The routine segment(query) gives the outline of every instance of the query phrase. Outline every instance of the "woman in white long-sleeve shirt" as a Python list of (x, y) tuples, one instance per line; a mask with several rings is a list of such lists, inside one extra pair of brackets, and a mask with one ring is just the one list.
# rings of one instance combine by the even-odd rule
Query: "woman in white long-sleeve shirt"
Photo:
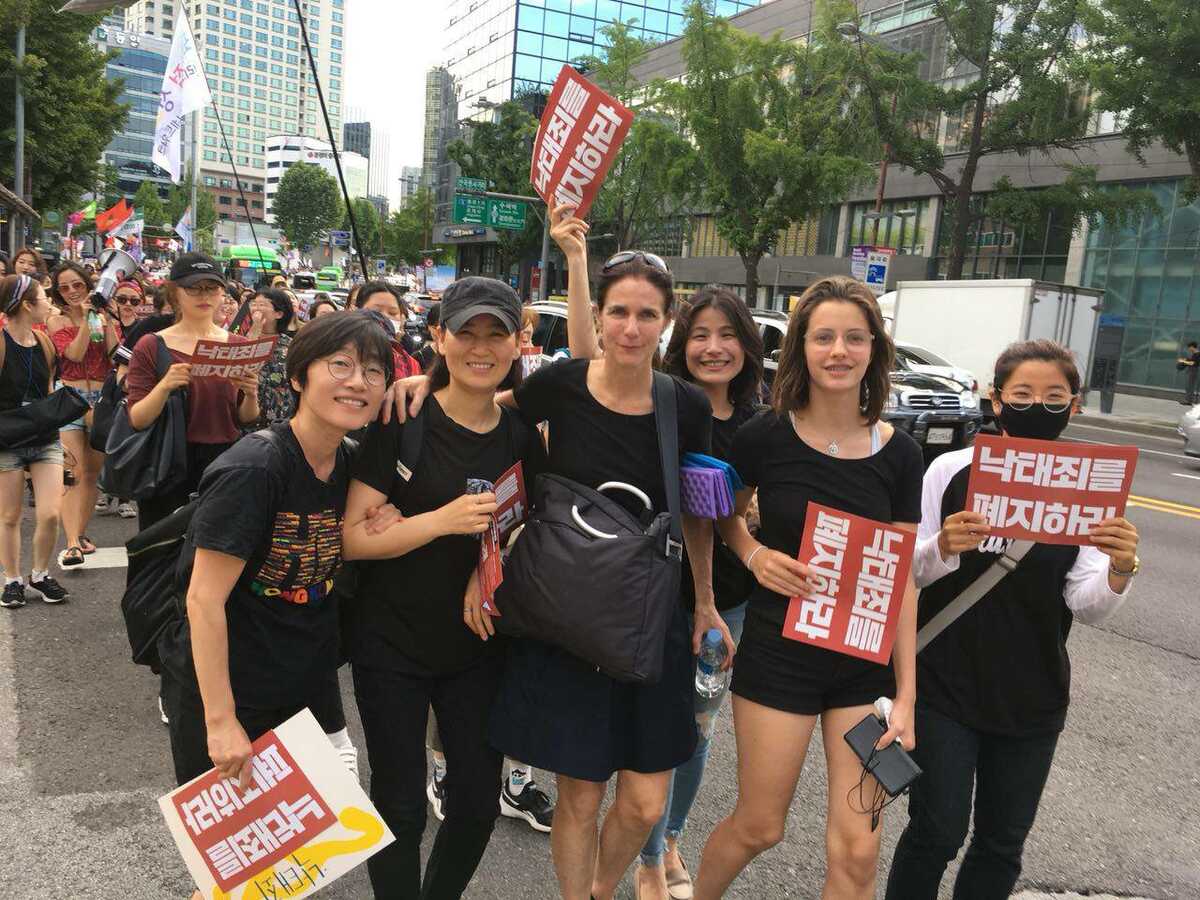
[[(911, 790), (908, 825), (897, 846), (886, 894), (888, 900), (935, 900), (946, 866), (962, 846), (971, 820), (973, 791), (974, 832), (954, 886), (955, 900), (1008, 898), (1020, 872), (1023, 846), (1034, 820), (1069, 705), (1070, 665), (1066, 642), (1073, 620), (1095, 624), (1121, 607), (1138, 566), (1136, 528), (1122, 517), (1104, 520), (1090, 531), (1091, 545), (1034, 544), (1016, 568), (918, 654), (917, 761), (925, 772)], [(973, 447), (939, 456), (926, 472), (913, 578), (920, 589), (917, 626), (922, 627), (980, 577), (1006, 548), (1006, 539), (991, 537), (983, 514), (964, 510)], [(991, 400), (1006, 436), (1051, 440), (1059, 437), (1076, 407), (1081, 381), (1070, 351), (1047, 340), (1012, 344), (997, 360)]]

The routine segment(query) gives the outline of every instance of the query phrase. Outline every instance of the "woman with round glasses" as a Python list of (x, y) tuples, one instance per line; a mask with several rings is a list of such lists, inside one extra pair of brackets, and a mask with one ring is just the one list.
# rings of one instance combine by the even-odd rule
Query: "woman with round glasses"
[[(955, 881), (954, 896), (976, 900), (1008, 898), (1020, 873), (1023, 845), (1034, 821), (1069, 705), (1070, 665), (1066, 642), (1074, 619), (1095, 625), (1120, 608), (1139, 569), (1137, 529), (1123, 517), (1114, 517), (1091, 528), (1089, 545), (1035, 544), (1011, 572), (924, 648), (918, 659), (921, 690), (915, 718), (920, 742), (913, 756), (925, 773), (914, 783), (909, 801), (909, 822), (898, 843), (886, 889), (889, 900), (935, 900), (947, 863), (956, 857), (974, 818), (974, 832)], [(991, 537), (984, 515), (965, 509), (973, 447), (936, 458), (925, 475), (914, 572), (921, 594), (919, 621), (923, 626), (988, 570), (1010, 542)], [(1012, 344), (996, 360), (991, 401), (1005, 437), (1058, 440), (1075, 410), (1082, 380), (1070, 350), (1046, 339)]]
[[(216, 262), (202, 253), (182, 254), (174, 263), (162, 290), (175, 314), (175, 323), (159, 332), (143, 336), (133, 349), (127, 376), (128, 408), (132, 426), (144, 430), (161, 415), (172, 390), (186, 389), (187, 453), (187, 475), (181, 484), (149, 497), (139, 499), (139, 526), (144, 529), (186, 503), (207, 466), (239, 438), (242, 427), (256, 421), (259, 415), (257, 374), (235, 378), (191, 378), (191, 359), (199, 339), (242, 344), (246, 339), (229, 333), (214, 323), (214, 312), (226, 296), (224, 279)], [(166, 347), (172, 363), (165, 372), (158, 371), (159, 346)]]
[[(62, 315), (52, 317), (47, 324), (48, 333), (59, 355), (59, 375), (62, 382), (79, 390), (92, 407), (99, 400), (103, 383), (112, 367), (111, 355), (120, 340), (111, 314), (92, 309), (90, 298), (92, 283), (85, 270), (76, 263), (68, 261), (58, 266), (52, 276), (52, 295), (63, 311)], [(67, 546), (59, 558), (61, 567), (81, 566), (96, 547), (85, 532), (98, 500), (97, 480), (104, 461), (104, 454), (91, 448), (89, 440), (91, 416), (90, 412), (61, 428), (60, 435), (66, 455), (73, 462), (74, 484), (67, 488), (62, 504), (62, 522)]]
[[(789, 598), (813, 596), (818, 575), (797, 559), (810, 501), (915, 533), (920, 516), (922, 454), (912, 437), (881, 421), (895, 352), (874, 297), (862, 282), (834, 275), (810, 284), (791, 315), (773, 386), (772, 406), (745, 424), (734, 437), (731, 461), (747, 486), (737, 494), (736, 515), (717, 524), (722, 538), (755, 578), (731, 686), (738, 753), (738, 795), (734, 812), (717, 826), (705, 846), (695, 885), (694, 897), (709, 900), (723, 896), (742, 869), (759, 854), (780, 842), (814, 731), (820, 724), (828, 779), (825, 897), (873, 899), (881, 832), (859, 799), (865, 769), (843, 736), (868, 715), (879, 697), (894, 698), (894, 708), (880, 748), (898, 739), (906, 750), (914, 746), (913, 711), (916, 695), (916, 593), (912, 581), (897, 585), (892, 602), (901, 605), (892, 658), (886, 665), (784, 637)], [(756, 491), (762, 525), (757, 536), (750, 534), (745, 515)]]

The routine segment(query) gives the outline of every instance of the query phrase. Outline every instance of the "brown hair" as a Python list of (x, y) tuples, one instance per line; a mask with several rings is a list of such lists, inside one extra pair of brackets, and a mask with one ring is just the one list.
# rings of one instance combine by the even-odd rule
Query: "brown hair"
[(1058, 365), (1067, 381), (1073, 394), (1079, 394), (1082, 381), (1073, 353), (1066, 347), (1047, 338), (1012, 343), (1002, 351), (996, 361), (993, 379), (993, 390), (998, 394), (1017, 368), (1024, 362), (1036, 361), (1052, 363)]
[(636, 256), (628, 261), (614, 266), (606, 271), (602, 270), (597, 280), (597, 304), (599, 311), (603, 310), (608, 293), (617, 283), (628, 278), (639, 278), (648, 282), (663, 295), (663, 316), (670, 316), (674, 302), (673, 280), (671, 275), (648, 263), (641, 256)]
[(681, 303), (663, 362), (663, 370), (684, 380), (693, 381), (693, 377), (686, 363), (686, 346), (696, 316), (705, 309), (711, 308), (725, 316), (732, 326), (745, 356), (742, 368), (727, 386), (730, 403), (739, 404), (755, 402), (759, 396), (763, 371), (763, 340), (744, 300), (730, 289), (716, 285), (708, 285), (697, 291), (688, 302)]
[(525, 306), (522, 310), (522, 331), (526, 328), (532, 327), (536, 329), (540, 321), (540, 316), (538, 312), (531, 307)]
[(809, 322), (815, 309), (823, 303), (831, 301), (852, 303), (864, 314), (873, 337), (870, 361), (860, 385), (859, 407), (870, 425), (879, 420), (890, 393), (890, 374), (894, 361), (894, 344), (885, 329), (877, 301), (865, 284), (847, 276), (828, 276), (816, 281), (805, 290), (792, 314), (781, 351), (772, 394), (772, 406), (780, 416), (807, 407), (810, 397), (810, 380), (804, 347)]
[(8, 265), (10, 270), (14, 269), (17, 261), (21, 256), (26, 255), (32, 256), (35, 261), (36, 270), (39, 275), (43, 275), (47, 274), (47, 266), (44, 259), (38, 250), (33, 247), (27, 245), (20, 248), (16, 251)]
[(70, 260), (63, 260), (54, 270), (51, 274), (51, 283), (50, 294), (55, 303), (65, 311), (69, 306), (59, 290), (59, 276), (65, 272), (71, 271), (80, 276), (89, 290), (94, 286), (94, 278), (80, 264)]
[[(37, 299), (36, 290), (40, 283), (34, 276), (25, 276), (10, 274), (0, 278), (0, 310), (10, 317), (17, 315), (22, 302), (32, 302)], [(24, 291), (19, 297), (15, 295), (22, 277), (26, 278), (28, 283)]]

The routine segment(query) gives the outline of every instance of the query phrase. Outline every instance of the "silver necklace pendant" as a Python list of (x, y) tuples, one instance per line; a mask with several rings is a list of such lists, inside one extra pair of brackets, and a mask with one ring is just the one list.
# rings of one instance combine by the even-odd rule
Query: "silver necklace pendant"
[(827, 454), (838, 457), (840, 450), (839, 446), (836, 440), (831, 440), (827, 447)]

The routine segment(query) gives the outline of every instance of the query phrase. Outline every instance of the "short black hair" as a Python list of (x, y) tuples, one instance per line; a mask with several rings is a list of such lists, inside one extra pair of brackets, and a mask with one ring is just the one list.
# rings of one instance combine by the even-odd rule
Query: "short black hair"
[(407, 305), (400, 290), (389, 282), (375, 280), (363, 284), (354, 298), (353, 306), (362, 309), (373, 294), (385, 292), (390, 293), (395, 299), (402, 313), (407, 314)]
[(435, 303), (430, 306), (426, 313), (426, 323), (427, 327), (438, 327), (440, 324), (440, 303)]
[(262, 296), (269, 300), (274, 310), (281, 314), (276, 326), (276, 332), (281, 333), (288, 331), (294, 316), (294, 311), (291, 299), (283, 290), (276, 288), (261, 288), (255, 292), (255, 296)]
[(1200, 344), (1193, 340), (1188, 342), (1186, 346), (1189, 348), (1195, 348), (1200, 347)]
[[(390, 343), (380, 328), (370, 316), (359, 312), (349, 312), (345, 314), (325, 316), (310, 321), (298, 333), (289, 346), (286, 358), (285, 373), (290, 387), (293, 380), (304, 386), (309, 366), (314, 362), (338, 352), (348, 345), (354, 347), (361, 362), (375, 362), (385, 369), (386, 383), (389, 387), (394, 379), (394, 362)], [(299, 392), (292, 388), (294, 393), (299, 406)]]

